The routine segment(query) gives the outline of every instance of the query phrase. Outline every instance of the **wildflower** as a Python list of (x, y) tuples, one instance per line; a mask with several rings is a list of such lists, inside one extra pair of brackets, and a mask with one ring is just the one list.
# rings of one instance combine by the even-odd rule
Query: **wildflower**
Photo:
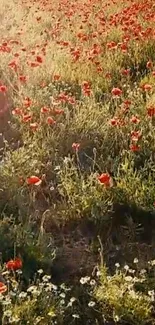
[(28, 62), (28, 65), (30, 65), (30, 67), (38, 67), (39, 65), (39, 63), (37, 62)]
[(18, 68), (17, 62), (14, 60), (12, 60), (8, 65), (10, 68), (16, 72), (17, 70), (17, 66)]
[(36, 60), (38, 63), (42, 63), (43, 61), (42, 57), (38, 55), (37, 54)]
[(22, 270), (20, 269), (19, 269), (15, 272), (19, 275), (23, 274), (22, 273)]
[(127, 265), (125, 265), (124, 268), (127, 272), (129, 270), (129, 266)]
[(105, 173), (101, 174), (99, 177), (98, 175), (98, 180), (99, 180), (101, 184), (103, 184), (108, 187), (111, 185), (111, 177), (108, 173)]
[(133, 262), (135, 264), (139, 263), (138, 262), (138, 258), (135, 258)]
[(142, 86), (143, 90), (146, 91), (151, 91), (152, 89), (152, 85), (148, 84), (146, 84)]
[(53, 291), (57, 291), (58, 289), (58, 287), (56, 285), (52, 284), (52, 287)]
[(25, 83), (27, 81), (27, 77), (23, 75), (20, 75), (19, 78), (20, 81)]
[(56, 115), (60, 115), (64, 113), (64, 110), (62, 109), (54, 109), (52, 112), (52, 114)]
[(20, 258), (16, 258), (13, 260), (11, 260), (6, 263), (6, 268), (9, 270), (14, 270), (14, 271), (22, 268), (22, 260)]
[(70, 300), (68, 304), (67, 303), (67, 307), (72, 307), (73, 303), (77, 300), (75, 299), (77, 298), (73, 297), (71, 298), (70, 299)]
[(12, 109), (12, 114), (15, 115), (22, 116), (23, 114), (23, 112), (21, 108), (17, 107), (13, 110)]
[(155, 260), (153, 260), (147, 263), (151, 265), (151, 266), (155, 266)]
[(90, 96), (92, 91), (91, 92), (90, 83), (88, 81), (84, 81), (82, 84), (82, 90), (85, 96)]
[(4, 317), (10, 318), (12, 315), (12, 311), (10, 310), (5, 310), (3, 314)]
[(34, 185), (32, 184), (36, 185), (40, 185), (42, 181), (39, 177), (35, 176), (30, 176), (32, 177), (27, 178), (27, 180), (26, 180), (28, 185)]
[(56, 81), (60, 80), (61, 76), (57, 74), (56, 73), (53, 77), (53, 80)]
[(32, 117), (32, 115), (30, 114), (25, 114), (24, 116), (23, 114), (22, 120), (23, 122), (27, 122), (31, 121)]
[(101, 275), (101, 271), (99, 269), (96, 274), (97, 277), (100, 277)]
[(124, 104), (126, 108), (130, 108), (129, 107), (131, 104), (131, 100), (127, 99), (125, 100), (124, 100), (123, 104)]
[(5, 85), (1, 85), (0, 88), (0, 92), (4, 92), (4, 94), (7, 90), (7, 87)]
[(140, 146), (135, 144), (131, 144), (130, 146), (130, 150), (133, 152), (136, 152), (140, 150)]
[(137, 116), (132, 116), (130, 120), (132, 123), (137, 124), (141, 121), (140, 120)]
[(61, 289), (65, 291), (70, 291), (72, 289), (68, 287), (67, 287), (63, 282), (60, 286)]
[(122, 75), (127, 76), (130, 74), (130, 69), (125, 69), (121, 71)]
[(87, 277), (82, 277), (80, 280), (81, 285), (82, 284), (84, 284), (88, 283), (89, 280), (90, 282), (90, 277), (86, 276)]
[(89, 307), (94, 307), (95, 306), (95, 302), (94, 301), (90, 301), (88, 304)]
[(115, 263), (116, 268), (120, 268), (120, 264), (119, 263)]
[(79, 319), (81, 317), (77, 314), (72, 314), (72, 317), (75, 318)]
[(143, 275), (147, 273), (146, 269), (142, 269), (140, 272), (140, 275)]
[(108, 49), (116, 49), (117, 47), (117, 43), (113, 41), (110, 42), (109, 41), (106, 45)]
[(34, 285), (30, 286), (27, 290), (27, 292), (33, 293), (37, 292), (37, 287)]
[(119, 88), (113, 88), (111, 92), (111, 93), (113, 96), (117, 96), (118, 97), (122, 95), (122, 90)]
[(106, 80), (107, 79), (111, 79), (112, 76), (111, 73), (107, 72), (105, 75)]
[(62, 293), (59, 295), (61, 298), (65, 298), (66, 296), (66, 294), (65, 293)]
[(43, 269), (39, 269), (37, 272), (39, 273), (37, 274), (42, 274), (43, 273)]
[(76, 151), (78, 151), (80, 147), (80, 143), (73, 143), (72, 145), (72, 149)]
[(41, 108), (40, 112), (42, 113), (46, 113), (50, 111), (50, 108), (45, 106)]
[(119, 322), (120, 318), (118, 315), (114, 315), (114, 320), (115, 322)]
[(127, 282), (132, 282), (133, 279), (132, 276), (126, 276), (125, 279)]
[(97, 283), (96, 282), (93, 278), (90, 282), (90, 285), (93, 286)]
[(115, 118), (113, 118), (110, 120), (110, 124), (113, 126), (117, 126), (118, 124), (118, 120), (115, 116)]
[(56, 122), (53, 118), (49, 116), (46, 121), (48, 125), (54, 125)]
[(7, 290), (7, 286), (2, 282), (0, 282), (0, 294), (5, 293)]
[(155, 116), (155, 107), (151, 106), (147, 108), (147, 113), (149, 117), (151, 117)]
[(23, 299), (26, 298), (27, 294), (26, 292), (22, 291), (21, 291), (19, 295), (19, 298)]
[(150, 296), (154, 296), (155, 294), (154, 290), (150, 290), (149, 292), (148, 290), (148, 295)]
[(65, 300), (63, 298), (61, 301), (60, 299), (60, 304), (63, 305), (65, 304)]
[(44, 275), (42, 279), (44, 283), (45, 282), (48, 282), (51, 278), (51, 276), (49, 275)]
[(36, 131), (38, 127), (38, 123), (34, 122), (35, 123), (30, 123), (30, 128), (32, 131)]
[(154, 66), (153, 65), (152, 61), (148, 61), (146, 65), (147, 68), (150, 69)]
[(16, 52), (15, 54), (14, 52), (14, 57), (16, 57), (16, 58), (20, 56), (18, 52)]
[(129, 269), (128, 272), (132, 274), (136, 273), (135, 272), (135, 270), (133, 269)]
[(135, 142), (139, 140), (141, 137), (141, 132), (139, 131), (132, 131), (131, 134), (132, 141), (136, 141)]

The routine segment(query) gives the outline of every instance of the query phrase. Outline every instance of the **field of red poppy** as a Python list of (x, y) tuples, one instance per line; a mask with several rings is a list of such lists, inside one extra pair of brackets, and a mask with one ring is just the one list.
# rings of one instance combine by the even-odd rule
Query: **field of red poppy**
[(154, 324), (155, 309), (154, 304), (155, 226), (155, 23), (155, 4), (153, 0), (8, 0), (1, 0), (0, 9), (0, 207), (0, 249), (1, 255), (0, 298), (1, 324), (104, 324), (108, 325), (119, 324), (139, 325)]

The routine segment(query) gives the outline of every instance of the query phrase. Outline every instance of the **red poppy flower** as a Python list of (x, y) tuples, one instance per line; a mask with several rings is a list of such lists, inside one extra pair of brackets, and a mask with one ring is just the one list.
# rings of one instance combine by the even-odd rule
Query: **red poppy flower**
[(16, 61), (14, 60), (13, 60), (7, 65), (16, 72), (17, 71), (18, 65)]
[(82, 84), (82, 90), (85, 96), (90, 96), (92, 92), (90, 87), (90, 83), (88, 81), (84, 81)]
[(123, 104), (127, 107), (125, 108), (129, 108), (129, 107), (131, 104), (131, 100), (126, 99), (127, 100), (124, 100)]
[(111, 79), (112, 75), (111, 73), (106, 73), (105, 76), (106, 79)]
[(110, 120), (110, 124), (113, 126), (119, 125), (118, 124), (118, 119), (117, 118), (113, 118)]
[(5, 293), (7, 290), (7, 286), (2, 282), (0, 282), (0, 294)]
[(38, 63), (42, 63), (43, 61), (42, 57), (38, 55), (37, 54), (36, 60)]
[(12, 109), (12, 114), (15, 115), (22, 116), (23, 114), (23, 110), (22, 109), (17, 107), (17, 109), (16, 107), (13, 111)]
[(108, 187), (111, 185), (111, 177), (108, 173), (105, 173), (101, 174), (99, 177), (98, 175), (98, 180), (99, 180), (101, 184), (103, 184)]
[(39, 65), (39, 63), (37, 62), (28, 62), (28, 66), (29, 65), (32, 67), (38, 67)]
[(130, 145), (130, 149), (132, 152), (136, 152), (140, 150), (140, 146), (136, 144), (132, 144)]
[(130, 120), (132, 123), (137, 124), (141, 121), (140, 120), (137, 116), (132, 116)]
[(53, 118), (49, 116), (47, 119), (47, 124), (52, 125), (54, 125), (56, 122)]
[(32, 115), (30, 114), (25, 114), (27, 115), (23, 115), (22, 121), (25, 122), (27, 122), (31, 121), (32, 117)]
[(64, 110), (62, 109), (53, 109), (52, 112), (53, 115), (59, 115), (64, 114)]
[(7, 91), (7, 87), (5, 85), (1, 85), (0, 88), (0, 92), (6, 92)]
[(35, 176), (30, 176), (32, 177), (27, 178), (27, 180), (26, 180), (28, 185), (40, 185), (42, 181), (39, 177)]
[(53, 80), (56, 81), (60, 80), (61, 76), (57, 74), (56, 73), (53, 77)]
[(80, 147), (80, 143), (73, 143), (72, 145), (72, 149), (76, 151), (78, 151)]
[(22, 260), (20, 258), (16, 258), (13, 260), (11, 260), (6, 263), (6, 268), (9, 270), (17, 270), (22, 268)]
[(122, 95), (122, 90), (119, 88), (113, 88), (111, 92), (113, 96), (118, 96), (118, 97)]
[(46, 113), (50, 111), (50, 108), (48, 107), (42, 107), (40, 111), (42, 113)]
[(19, 57), (19, 53), (17, 51), (15, 54), (14, 52), (14, 57), (17, 57), (15, 58)]
[(25, 83), (27, 81), (27, 77), (23, 75), (20, 75), (19, 78), (20, 81)]
[(83, 81), (82, 86), (82, 88), (86, 88), (84, 89), (89, 88), (90, 88), (90, 82), (86, 81)]
[(121, 71), (122, 75), (127, 76), (130, 74), (130, 69), (125, 69)]
[(21, 269), (22, 267), (22, 260), (19, 258), (15, 258), (14, 263), (15, 261), (15, 267), (16, 271), (17, 269)]
[(141, 132), (139, 131), (132, 131), (131, 134), (132, 141), (133, 141), (137, 142), (141, 137)]
[(148, 107), (147, 112), (148, 116), (152, 117), (155, 116), (155, 107), (151, 106), (152, 107)]
[(153, 67), (153, 65), (152, 61), (148, 61), (146, 65), (147, 68), (149, 69)]
[(152, 89), (152, 85), (148, 84), (146, 84), (142, 86), (143, 90), (147, 91), (151, 91)]

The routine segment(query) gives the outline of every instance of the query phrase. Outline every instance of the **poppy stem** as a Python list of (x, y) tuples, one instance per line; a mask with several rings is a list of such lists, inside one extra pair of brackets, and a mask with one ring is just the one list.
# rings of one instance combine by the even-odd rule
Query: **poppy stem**
[(16, 241), (14, 244), (14, 260), (16, 257)]

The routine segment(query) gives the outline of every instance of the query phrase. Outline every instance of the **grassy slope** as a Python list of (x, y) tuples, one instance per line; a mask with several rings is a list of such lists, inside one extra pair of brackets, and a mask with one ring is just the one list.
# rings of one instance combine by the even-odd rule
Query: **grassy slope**
[[(4, 148), (2, 164), (0, 168), (1, 194), (1, 230), (6, 242), (4, 246), (4, 259), (9, 256), (16, 241), (17, 250), (24, 256), (42, 260), (47, 253), (47, 246), (52, 247), (58, 246), (58, 256), (64, 260), (70, 260), (71, 274), (77, 259), (82, 260), (83, 244), (89, 252), (91, 268), (97, 261), (92, 254), (98, 250), (97, 235), (105, 242), (105, 254), (118, 258), (116, 248), (126, 250), (136, 254), (141, 255), (141, 246), (133, 243), (140, 239), (144, 247), (148, 240), (151, 245), (153, 240), (154, 204), (154, 117), (155, 113), (154, 80), (155, 45), (154, 40), (154, 8), (153, 1), (88, 1), (68, 1), (29, 1), (12, 1), (8, 3), (2, 0), (0, 10), (1, 22), (0, 33), (2, 47), (0, 53), (0, 70), (2, 83), (7, 86), (7, 94), (13, 114), (11, 118), (11, 136), (7, 138), (7, 132), (4, 132)], [(110, 174), (112, 186), (108, 187), (98, 181), (98, 176), (104, 173)], [(27, 185), (27, 178), (33, 175), (38, 176), (42, 181), (40, 186)], [(116, 87), (122, 90), (121, 96), (116, 97), (110, 92)], [(73, 264), (74, 249), (75, 244), (80, 251)], [(80, 144), (79, 151), (71, 147), (73, 143)], [(141, 88), (146, 84), (151, 85), (151, 90)], [(7, 227), (11, 227), (10, 232), (6, 234)], [(85, 265), (87, 254), (81, 266)], [(146, 247), (146, 254), (150, 254)]]

